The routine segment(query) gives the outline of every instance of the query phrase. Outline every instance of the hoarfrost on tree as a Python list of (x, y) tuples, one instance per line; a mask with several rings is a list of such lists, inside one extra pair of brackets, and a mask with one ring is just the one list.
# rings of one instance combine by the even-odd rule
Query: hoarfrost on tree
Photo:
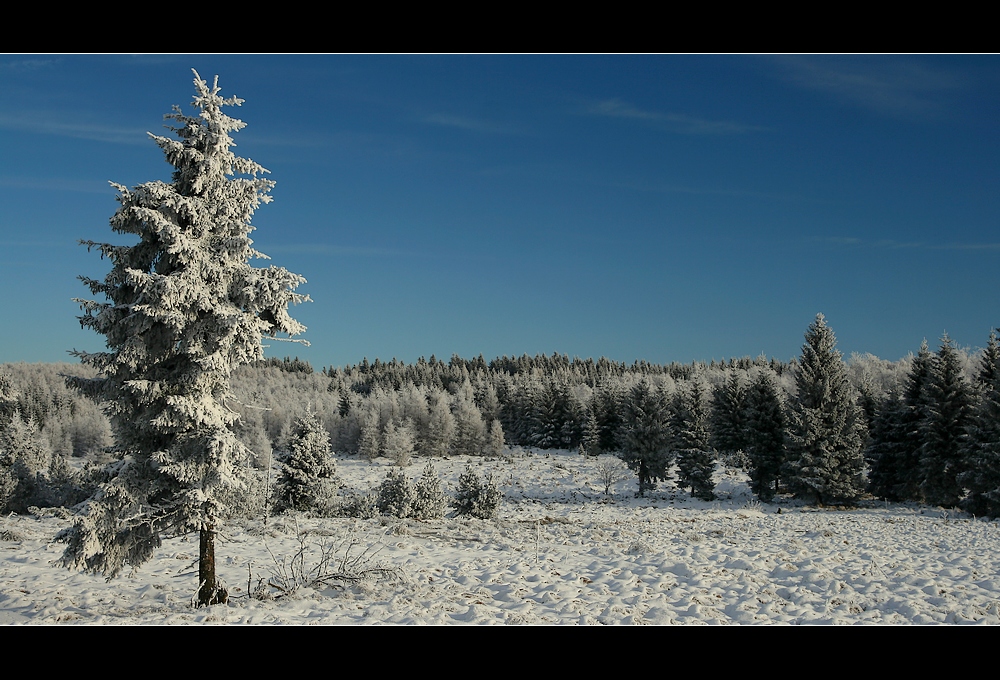
[(118, 457), (109, 470), (109, 479), (90, 501), (88, 510), (63, 537), (69, 543), (62, 563), (114, 576), (126, 565), (137, 566), (149, 559), (164, 535), (200, 531), (199, 603), (224, 601), (225, 593), (214, 576), (214, 537), (225, 511), (220, 490), (239, 483), (233, 467), (242, 450), (232, 428), (238, 417), (230, 392), (229, 376), (235, 367), (262, 359), (261, 337), (301, 334), (306, 328), (288, 315), (288, 305), (309, 300), (295, 291), (305, 278), (279, 267), (255, 268), (249, 260), (267, 258), (252, 247), (250, 219), (273, 187), (262, 165), (234, 155), (232, 134), (246, 125), (222, 112), (223, 107), (243, 104), (243, 99), (221, 97), (217, 78), (211, 87), (194, 72), (196, 115), (186, 116), (178, 106), (166, 116), (177, 139), (149, 134), (173, 167), (171, 182), (151, 181), (129, 189), (116, 183), (120, 207), (110, 220), (113, 231), (138, 237), (134, 245), (82, 242), (111, 261), (111, 270), (102, 281), (80, 277), (93, 294), (107, 301), (78, 300), (83, 311), (80, 323), (106, 337), (107, 352), (72, 352), (100, 373), (93, 379), (69, 378), (70, 383), (103, 403), (115, 431)]

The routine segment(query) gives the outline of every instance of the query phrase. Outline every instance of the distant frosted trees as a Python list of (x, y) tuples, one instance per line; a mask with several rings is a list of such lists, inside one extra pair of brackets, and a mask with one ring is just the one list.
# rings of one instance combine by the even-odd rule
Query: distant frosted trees
[(863, 447), (865, 433), (863, 415), (856, 401), (854, 391), (848, 380), (840, 352), (836, 350), (836, 340), (823, 315), (819, 314), (807, 330), (796, 377), (796, 395), (791, 407), (788, 435), (789, 456), (786, 465), (786, 482), (797, 496), (811, 498), (820, 503), (854, 501), (865, 489)]

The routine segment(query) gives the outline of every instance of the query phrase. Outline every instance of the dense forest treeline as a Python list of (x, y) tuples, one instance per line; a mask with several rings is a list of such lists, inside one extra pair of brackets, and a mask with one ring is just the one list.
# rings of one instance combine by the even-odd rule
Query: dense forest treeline
[[(711, 475), (716, 464), (740, 465), (750, 474), (752, 490), (765, 502), (782, 492), (823, 503), (851, 503), (866, 494), (895, 501), (927, 502), (993, 516), (1000, 514), (1000, 353), (994, 333), (983, 350), (970, 352), (957, 347), (946, 335), (935, 352), (924, 343), (916, 354), (892, 363), (870, 355), (852, 355), (845, 363), (836, 349), (832, 332), (820, 315), (807, 333), (802, 356), (787, 362), (762, 357), (667, 365), (572, 358), (559, 354), (516, 357), (420, 359), (413, 363), (380, 360), (318, 371), (299, 358), (269, 359), (234, 373), (231, 409), (239, 413), (238, 434), (248, 451), (247, 467), (262, 470), (300, 447), (305, 418), (319, 422), (333, 451), (373, 459), (384, 455), (402, 464), (417, 456), (501, 455), (513, 446), (578, 450), (585, 455), (615, 454), (631, 466), (643, 494), (667, 482), (707, 500), (713, 497)], [(106, 417), (92, 401), (66, 387), (65, 376), (86, 373), (80, 364), (0, 364), (0, 503), (5, 511), (22, 512), (32, 505), (67, 505), (85, 498), (103, 464), (115, 457), (114, 438)]]

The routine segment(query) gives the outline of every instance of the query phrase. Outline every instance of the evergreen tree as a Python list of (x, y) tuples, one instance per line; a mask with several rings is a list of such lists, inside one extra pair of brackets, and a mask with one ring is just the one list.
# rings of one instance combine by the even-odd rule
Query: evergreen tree
[(1000, 378), (1000, 342), (998, 342), (997, 333), (997, 329), (991, 329), (989, 336), (987, 345), (984, 349), (980, 362), (980, 368), (977, 374), (976, 379), (977, 385), (987, 392), (992, 391), (994, 386)]
[(387, 426), (383, 440), (383, 454), (398, 467), (406, 467), (410, 465), (414, 449), (415, 436), (413, 430), (412, 421), (408, 420), (397, 426), (391, 421)]
[[(603, 452), (601, 445), (600, 429), (594, 411), (593, 407), (587, 409), (587, 416), (585, 421), (584, 434), (582, 444), (583, 451), (590, 456), (598, 456)], [(596, 399), (592, 399), (592, 405), (597, 405), (593, 403)]]
[(490, 424), (488, 437), (487, 448), (491, 456), (501, 456), (505, 449), (505, 439), (503, 429), (499, 419), (494, 419)]
[(116, 435), (119, 458), (89, 508), (89, 513), (62, 535), (69, 542), (62, 563), (114, 576), (127, 564), (136, 566), (151, 558), (163, 535), (200, 532), (198, 602), (206, 604), (226, 601), (227, 594), (215, 577), (214, 540), (225, 510), (220, 500), (220, 488), (234, 482), (233, 466), (242, 448), (231, 429), (238, 416), (229, 408), (230, 376), (235, 367), (262, 360), (261, 338), (281, 332), (296, 335), (305, 329), (288, 315), (287, 305), (309, 299), (294, 292), (304, 279), (279, 267), (253, 268), (248, 261), (262, 255), (252, 248), (250, 219), (260, 204), (268, 202), (273, 182), (262, 178), (265, 168), (232, 152), (232, 134), (245, 124), (224, 114), (221, 107), (242, 104), (242, 99), (220, 97), (217, 82), (211, 87), (195, 73), (197, 115), (187, 116), (177, 107), (166, 117), (175, 121), (178, 140), (151, 135), (174, 169), (171, 182), (148, 182), (130, 190), (118, 184), (120, 208), (110, 222), (114, 231), (139, 237), (135, 245), (85, 243), (109, 259), (113, 268), (103, 281), (83, 279), (93, 294), (106, 296), (107, 302), (82, 300), (81, 325), (105, 336), (109, 352), (75, 353), (85, 363), (101, 374), (93, 380), (69, 379), (73, 385), (104, 403)]
[(907, 377), (902, 396), (904, 409), (900, 414), (900, 423), (892, 425), (901, 432), (900, 442), (898, 446), (893, 447), (895, 452), (892, 458), (879, 465), (885, 466), (891, 465), (896, 468), (893, 474), (896, 486), (895, 496), (899, 500), (908, 500), (919, 501), (923, 500), (921, 459), (923, 447), (923, 423), (926, 418), (929, 399), (929, 388), (934, 360), (934, 356), (929, 350), (925, 339), (912, 361)]
[(759, 369), (747, 390), (744, 403), (745, 444), (751, 465), (750, 473), (752, 490), (763, 502), (770, 502), (776, 493), (779, 475), (785, 459), (785, 429), (787, 424), (779, 389), (772, 369)]
[(491, 519), (495, 517), (503, 498), (503, 494), (492, 474), (488, 473), (485, 478), (481, 478), (474, 470), (470, 463), (459, 478), (456, 496), (453, 504), (458, 515), (469, 515), (481, 519)]
[(981, 396), (970, 423), (962, 454), (966, 468), (958, 477), (958, 483), (968, 489), (969, 494), (962, 504), (966, 510), (976, 515), (994, 518), (1000, 516), (1000, 372), (997, 368), (996, 335), (991, 331), (989, 345), (984, 353), (978, 377), (981, 389)]
[(725, 382), (717, 384), (713, 389), (713, 398), (709, 416), (710, 434), (710, 442), (715, 449), (724, 454), (731, 454), (747, 448), (745, 414), (744, 402), (746, 398), (746, 388), (742, 371), (731, 370)]
[(866, 458), (869, 468), (869, 490), (874, 496), (895, 502), (914, 498), (914, 492), (908, 490), (909, 484), (906, 479), (913, 476), (908, 470), (914, 459), (914, 448), (907, 423), (909, 422), (909, 410), (902, 394), (891, 390), (877, 406), (871, 425), (869, 442), (866, 451)]
[(412, 513), (415, 518), (423, 520), (432, 519), (438, 519), (444, 517), (448, 503), (448, 499), (442, 490), (440, 480), (432, 463), (428, 462), (425, 466), (420, 477), (414, 485), (415, 496), (412, 507)]
[(24, 420), (19, 411), (15, 411), (7, 423), (0, 425), (0, 512), (26, 513), (30, 506), (52, 506), (48, 475), (54, 458), (50, 447), (42, 437), (34, 420)]
[(655, 490), (658, 481), (666, 481), (669, 477), (669, 469), (673, 461), (670, 446), (667, 405), (661, 392), (651, 387), (645, 378), (631, 389), (625, 401), (622, 444), (619, 457), (637, 474), (639, 487), (638, 496), (644, 496), (646, 491)]
[(678, 486), (682, 488), (691, 488), (691, 496), (703, 500), (711, 500), (715, 499), (712, 477), (714, 470), (714, 459), (708, 443), (709, 436), (707, 426), (708, 412), (707, 397), (707, 388), (697, 379), (676, 390), (672, 404), (672, 412), (670, 421), (672, 445), (677, 458), (678, 472)]
[(966, 469), (963, 453), (966, 445), (967, 429), (972, 423), (973, 394), (964, 376), (958, 353), (949, 337), (945, 335), (939, 350), (933, 362), (926, 392), (925, 412), (920, 429), (923, 441), (920, 458), (921, 483), (920, 490), (928, 503), (948, 507), (957, 506), (964, 493), (957, 477)]
[(280, 461), (280, 473), (275, 486), (275, 509), (279, 512), (288, 510), (313, 511), (326, 515), (334, 508), (337, 488), (336, 469), (332, 459), (329, 435), (315, 414), (308, 413), (296, 421), (289, 442), (289, 449)]
[(797, 496), (814, 498), (818, 503), (855, 500), (865, 489), (862, 448), (864, 441), (863, 415), (853, 393), (840, 352), (835, 349), (836, 339), (820, 313), (807, 331), (796, 376), (797, 393), (790, 412), (789, 447), (786, 478), (791, 489)]
[(399, 468), (390, 468), (387, 472), (386, 477), (378, 488), (377, 503), (378, 509), (381, 513), (401, 518), (406, 518), (412, 515), (416, 494), (410, 481)]

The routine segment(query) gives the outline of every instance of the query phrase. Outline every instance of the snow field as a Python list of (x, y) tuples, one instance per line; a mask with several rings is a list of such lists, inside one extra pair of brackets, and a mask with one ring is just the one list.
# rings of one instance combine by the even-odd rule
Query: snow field
[[(717, 469), (715, 502), (696, 501), (668, 484), (644, 499), (634, 498), (635, 477), (617, 483), (612, 499), (605, 497), (595, 471), (597, 462), (572, 453), (515, 450), (508, 460), (456, 458), (433, 461), (449, 493), (468, 462), (497, 476), (507, 496), (496, 521), (459, 518), (432, 520), (313, 518), (292, 514), (232, 522), (217, 544), (218, 570), (232, 593), (230, 604), (195, 610), (189, 605), (196, 588), (196, 537), (168, 539), (149, 564), (108, 584), (99, 576), (68, 571), (51, 565), (64, 548), (50, 539), (70, 521), (53, 515), (10, 517), (0, 520), (0, 539), (0, 624), (181, 624), (202, 623), (299, 624), (929, 624), (1000, 623), (1000, 525), (956, 513), (910, 505), (877, 504), (853, 509), (816, 509), (788, 500), (766, 505), (753, 500), (742, 473)], [(305, 564), (317, 562), (320, 546), (333, 545), (351, 535), (362, 539), (359, 547), (379, 546), (376, 558), (401, 569), (402, 579), (394, 582), (333, 583), (266, 602), (246, 597), (247, 585), (274, 574), (277, 560), (287, 562), (301, 546), (296, 534), (305, 531)], [(387, 463), (337, 457), (337, 471), (346, 490), (371, 491), (384, 479)], [(423, 463), (418, 459), (405, 473), (418, 477)]]

